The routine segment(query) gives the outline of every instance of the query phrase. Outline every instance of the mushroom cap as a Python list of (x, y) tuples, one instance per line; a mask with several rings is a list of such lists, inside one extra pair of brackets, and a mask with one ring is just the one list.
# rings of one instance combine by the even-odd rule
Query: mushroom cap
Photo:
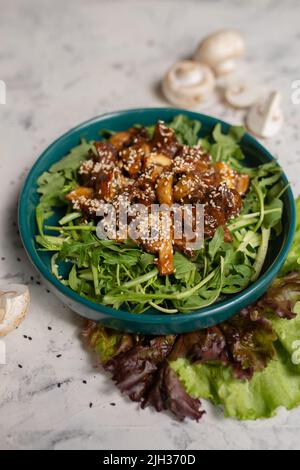
[(27, 286), (20, 284), (5, 284), (7, 285), (0, 284), (0, 336), (4, 336), (17, 327), (21, 322), (25, 316), (28, 310), (30, 302), (30, 296), (29, 291)]
[(195, 60), (205, 63), (212, 67), (217, 74), (227, 73), (234, 68), (234, 62), (231, 60), (241, 57), (245, 51), (245, 43), (243, 38), (240, 33), (234, 30), (227, 30), (223, 29), (214, 33), (205, 38), (199, 45), (195, 55)]
[(189, 60), (183, 60), (185, 61), (180, 61), (171, 66), (165, 75), (162, 82), (162, 90), (167, 100), (172, 104), (183, 107), (191, 107), (195, 106), (204, 100), (213, 90), (215, 86), (215, 78), (213, 73), (207, 65), (197, 62)]
[(247, 116), (246, 120), (246, 124), (249, 130), (256, 135), (260, 137), (267, 138), (275, 136), (279, 131), (283, 123), (283, 115), (281, 107), (281, 95), (278, 91), (274, 91), (266, 97), (260, 100), (253, 105), (250, 109)]
[(231, 106), (238, 109), (242, 109), (247, 108), (253, 105), (257, 101), (259, 94), (258, 87), (247, 82), (241, 80), (230, 84), (225, 88), (224, 95), (226, 102)]

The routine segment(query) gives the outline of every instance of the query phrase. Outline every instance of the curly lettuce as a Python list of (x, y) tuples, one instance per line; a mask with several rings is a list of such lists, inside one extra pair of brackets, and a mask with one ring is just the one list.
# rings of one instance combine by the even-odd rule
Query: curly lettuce
[(225, 416), (232, 417), (242, 420), (252, 420), (260, 418), (266, 418), (274, 416), (278, 407), (284, 407), (288, 410), (300, 405), (300, 353), (299, 349), (300, 329), (300, 313), (293, 320), (283, 319), (274, 316), (271, 320), (272, 326), (278, 338), (274, 344), (275, 352), (274, 358), (270, 360), (267, 366), (262, 370), (255, 372), (251, 380), (241, 380), (235, 377), (232, 370), (219, 364), (192, 364), (186, 358), (181, 358), (172, 363), (173, 370), (177, 373), (187, 392), (193, 397), (197, 397), (209, 400), (216, 405), (222, 405)]

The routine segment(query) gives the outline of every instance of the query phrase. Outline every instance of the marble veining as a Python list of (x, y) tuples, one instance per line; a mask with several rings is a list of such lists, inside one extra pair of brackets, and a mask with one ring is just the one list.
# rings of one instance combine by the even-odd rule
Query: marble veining
[[(266, 89), (280, 89), (284, 97), (285, 126), (280, 134), (265, 144), (276, 156), (285, 169), (296, 194), (300, 192), (300, 107), (291, 102), (291, 82), (300, 78), (299, 60), (300, 40), (299, 16), (300, 6), (297, 0), (280, 1), (272, 0), (245, 2), (241, 0), (222, 1), (96, 0), (65, 2), (57, 0), (35, 0), (7, 2), (0, 0), (0, 79), (7, 83), (7, 104), (0, 107), (0, 280), (28, 283), (32, 297), (30, 313), (18, 330), (6, 337), (7, 365), (0, 365), (0, 449), (77, 449), (300, 449), (299, 409), (288, 412), (282, 409), (274, 419), (242, 423), (222, 417), (222, 411), (206, 403), (207, 414), (200, 423), (186, 422), (179, 424), (165, 414), (158, 414), (148, 409), (143, 411), (120, 395), (105, 374), (100, 373), (95, 360), (84, 348), (79, 335), (81, 320), (50, 294), (29, 262), (18, 238), (16, 219), (17, 196), (25, 175), (39, 154), (53, 139), (81, 121), (107, 111), (143, 106), (164, 106), (165, 102), (158, 91), (158, 83), (165, 69), (178, 58), (191, 56), (201, 36), (219, 27), (237, 27), (244, 33), (247, 44), (247, 61), (240, 67), (240, 73), (264, 85)], [(233, 123), (242, 122), (243, 115), (223, 106), (215, 97), (197, 109), (205, 113), (213, 114)]]

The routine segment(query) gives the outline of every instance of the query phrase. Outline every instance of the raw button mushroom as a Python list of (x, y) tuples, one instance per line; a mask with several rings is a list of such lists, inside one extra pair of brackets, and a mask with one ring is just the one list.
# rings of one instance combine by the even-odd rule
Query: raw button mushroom
[(213, 74), (209, 67), (204, 64), (188, 60), (175, 63), (167, 72), (162, 83), (162, 90), (167, 100), (174, 105), (182, 107), (191, 107), (195, 106), (207, 98), (207, 96), (211, 94), (215, 86), (215, 79)]
[(202, 41), (199, 45), (195, 55), (195, 60), (205, 63), (213, 69), (217, 76), (226, 74), (232, 72), (236, 66), (235, 60), (244, 55), (245, 49), (245, 45), (243, 37), (237, 31), (231, 30), (220, 30), (210, 35)]
[(256, 86), (250, 84), (242, 81), (236, 82), (231, 84), (225, 89), (224, 96), (227, 103), (231, 106), (238, 109), (242, 109), (247, 108), (253, 105), (257, 100), (259, 92)]
[(277, 134), (281, 127), (283, 122), (283, 114), (281, 108), (281, 95), (278, 91), (274, 91), (266, 98), (257, 102), (251, 107), (247, 116), (246, 123), (249, 130), (259, 137), (268, 138), (272, 137)]
[(0, 285), (0, 336), (4, 336), (17, 327), (21, 322), (25, 316), (28, 310), (30, 302), (30, 295), (27, 286), (20, 284), (10, 284), (6, 285)]

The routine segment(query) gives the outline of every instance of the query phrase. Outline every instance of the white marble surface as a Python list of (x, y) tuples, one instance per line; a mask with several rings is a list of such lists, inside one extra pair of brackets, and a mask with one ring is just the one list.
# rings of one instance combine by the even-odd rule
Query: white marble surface
[[(265, 143), (277, 156), (288, 173), (295, 191), (299, 193), (300, 151), (299, 142), (300, 120), (300, 106), (293, 105), (290, 98), (292, 81), (300, 78), (299, 56), (300, 46), (300, 5), (298, 1), (197, 1), (90, 1), (0, 0), (0, 78), (7, 84), (7, 104), (0, 107), (0, 279), (27, 283), (31, 289), (32, 301), (30, 313), (19, 329), (6, 337), (7, 364), (0, 367), (0, 449), (77, 449), (261, 449), (300, 448), (300, 409), (289, 412), (283, 411), (272, 420), (240, 423), (223, 417), (220, 410), (206, 406), (208, 413), (199, 424), (191, 422), (179, 424), (165, 414), (157, 414), (150, 410), (140, 411), (137, 406), (121, 396), (108, 379), (95, 368), (93, 360), (83, 347), (79, 335), (81, 321), (40, 284), (38, 276), (29, 263), (18, 238), (16, 224), (16, 204), (18, 192), (24, 176), (39, 154), (53, 139), (79, 122), (106, 111), (124, 108), (165, 104), (157, 92), (157, 83), (166, 67), (178, 58), (189, 56), (202, 36), (216, 28), (235, 26), (243, 31), (247, 41), (247, 61), (242, 70), (268, 88), (279, 88), (284, 95), (285, 127), (279, 136)], [(237, 123), (242, 117), (225, 108), (216, 99), (198, 109)]]

